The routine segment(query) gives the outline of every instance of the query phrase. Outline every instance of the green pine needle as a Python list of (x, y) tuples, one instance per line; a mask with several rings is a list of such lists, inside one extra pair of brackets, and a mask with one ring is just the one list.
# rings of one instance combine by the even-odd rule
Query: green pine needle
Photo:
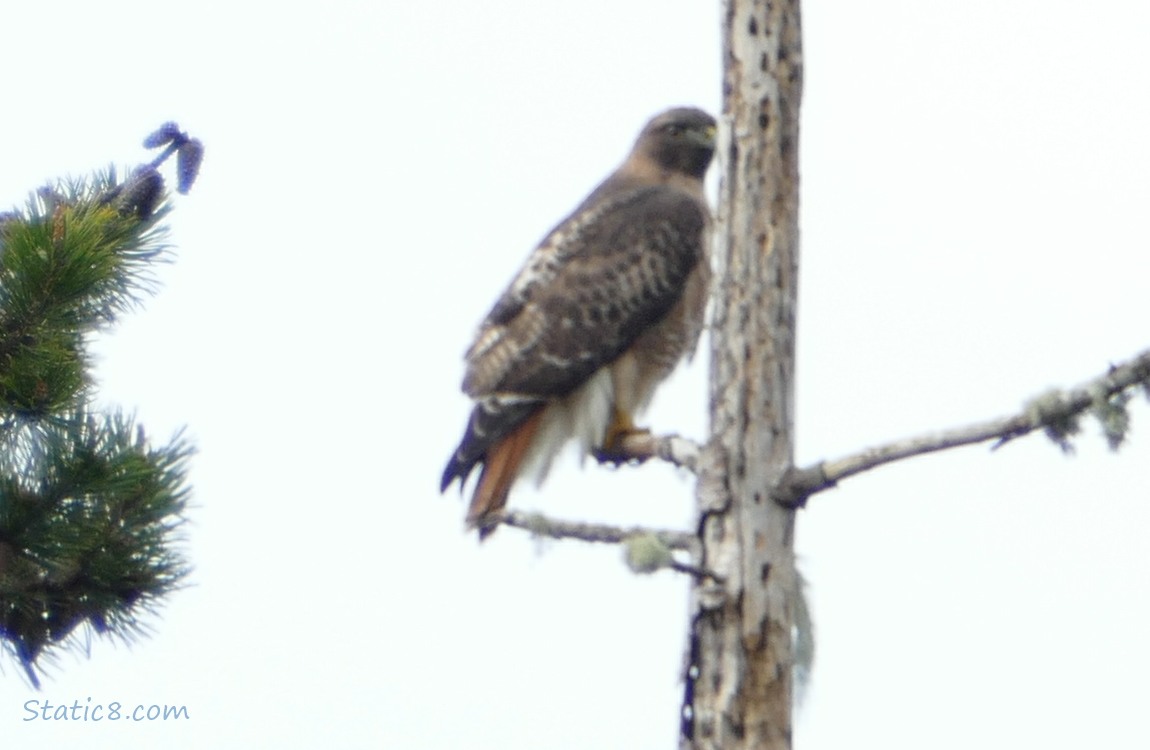
[(179, 436), (155, 448), (129, 417), (89, 413), (91, 390), (89, 342), (93, 334), (111, 324), (155, 289), (150, 270), (164, 255), (162, 220), (169, 210), (160, 181), (151, 195), (130, 194), (111, 169), (87, 182), (62, 183), (36, 192), (23, 211), (0, 215), (0, 648), (17, 658), (33, 685), (38, 685), (37, 670), (83, 626), (96, 633), (129, 640), (143, 632), (143, 617), (184, 580), (189, 568), (180, 548), (188, 493), (187, 464), (193, 448)]
[(151, 609), (159, 598), (176, 588), (189, 569), (179, 550), (187, 498), (187, 462), (193, 450), (179, 436), (163, 447), (152, 448), (130, 419), (79, 414), (33, 427), (11, 427), (4, 431), (0, 467), (0, 562), (0, 633), (20, 660), (28, 666), (47, 648), (62, 643), (81, 623), (126, 639), (137, 632), (140, 612)]
[(142, 296), (155, 290), (150, 270), (166, 249), (161, 241), (165, 230), (156, 222), (168, 212), (165, 206), (145, 220), (116, 206), (115, 170), (109, 170), (88, 184), (68, 183), (34, 193), (23, 213), (6, 214), (0, 226), (0, 419), (6, 415), (38, 418), (60, 410), (76, 408), (85, 401), (90, 382), (86, 343), (92, 334), (116, 320), (120, 314), (138, 305)]

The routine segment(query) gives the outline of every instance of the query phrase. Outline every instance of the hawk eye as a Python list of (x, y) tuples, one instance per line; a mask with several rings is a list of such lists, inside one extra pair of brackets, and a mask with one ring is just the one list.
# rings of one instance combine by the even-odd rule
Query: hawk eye
[(666, 126), (666, 131), (669, 135), (673, 136), (677, 136), (681, 134), (684, 130), (684, 126), (677, 124), (670, 124)]

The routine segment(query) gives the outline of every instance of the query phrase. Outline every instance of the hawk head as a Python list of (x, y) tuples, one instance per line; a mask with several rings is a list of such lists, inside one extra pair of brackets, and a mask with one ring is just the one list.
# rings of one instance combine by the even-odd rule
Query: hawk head
[(648, 122), (641, 132), (635, 146), (635, 152), (641, 154), (655, 163), (662, 169), (701, 179), (707, 170), (715, 150), (716, 122), (712, 116), (697, 108), (674, 108), (661, 113)]

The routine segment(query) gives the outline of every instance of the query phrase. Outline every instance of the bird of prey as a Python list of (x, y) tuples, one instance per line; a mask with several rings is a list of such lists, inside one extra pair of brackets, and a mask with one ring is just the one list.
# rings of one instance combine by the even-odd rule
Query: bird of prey
[(442, 475), (441, 492), (458, 477), (462, 486), (476, 465), (483, 466), (467, 512), (467, 525), (478, 529), (481, 539), (494, 530), (514, 480), (534, 473), (541, 482), (555, 455), (569, 440), (578, 440), (584, 452), (603, 458), (620, 455), (621, 440), (638, 430), (633, 421), (681, 358), (693, 352), (702, 329), (709, 288), (709, 214), (703, 181), (715, 149), (716, 120), (697, 108), (674, 108), (649, 120), (625, 161), (541, 241), (483, 321), (465, 355), (466, 370), (461, 389), (475, 401), (463, 438)]

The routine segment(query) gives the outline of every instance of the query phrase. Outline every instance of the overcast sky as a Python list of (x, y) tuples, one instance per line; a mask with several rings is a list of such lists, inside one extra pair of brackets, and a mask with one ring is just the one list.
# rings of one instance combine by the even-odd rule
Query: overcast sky
[[(144, 160), (141, 137), (171, 118), (207, 145), (200, 181), (170, 217), (176, 262), (159, 269), (163, 290), (99, 344), (100, 402), (131, 410), (158, 440), (184, 425), (200, 450), (192, 465), (191, 586), (171, 597), (150, 638), (130, 646), (97, 640), (86, 655), (64, 654), (35, 693), (11, 661), (0, 665), (0, 733), (6, 746), (366, 748), (672, 748), (676, 740), (688, 581), (672, 572), (634, 577), (615, 548), (538, 542), (505, 528), (481, 547), (462, 530), (463, 502), (437, 493), (438, 476), (465, 423), (461, 354), (481, 317), (538, 239), (620, 160), (648, 116), (673, 104), (720, 108), (719, 7), (703, 0), (494, 0), (484, 3), (163, 4), (114, 1), (12, 4), (3, 18), (0, 207), (18, 204), (45, 179)], [(1149, 346), (1150, 5), (1132, 0), (905, 0), (806, 3), (797, 422), (799, 463), (834, 457), (883, 441), (1006, 414), (1047, 388), (1074, 385)], [(1090, 423), (1071, 458), (1039, 436), (991, 452), (979, 446), (881, 468), (816, 497), (798, 520), (797, 541), (818, 627), (818, 664), (795, 732), (797, 748), (1147, 748), (1150, 687), (1149, 409), (1137, 401), (1131, 444), (1114, 456)], [(565, 457), (541, 491), (521, 486), (510, 503), (561, 517), (685, 527), (692, 517), (691, 479), (662, 464), (611, 471)], [(25, 701), (85, 704), (184, 704), (191, 720), (145, 723), (26, 722)], [(661, 391), (647, 421), (657, 430), (705, 435), (706, 357)]]

